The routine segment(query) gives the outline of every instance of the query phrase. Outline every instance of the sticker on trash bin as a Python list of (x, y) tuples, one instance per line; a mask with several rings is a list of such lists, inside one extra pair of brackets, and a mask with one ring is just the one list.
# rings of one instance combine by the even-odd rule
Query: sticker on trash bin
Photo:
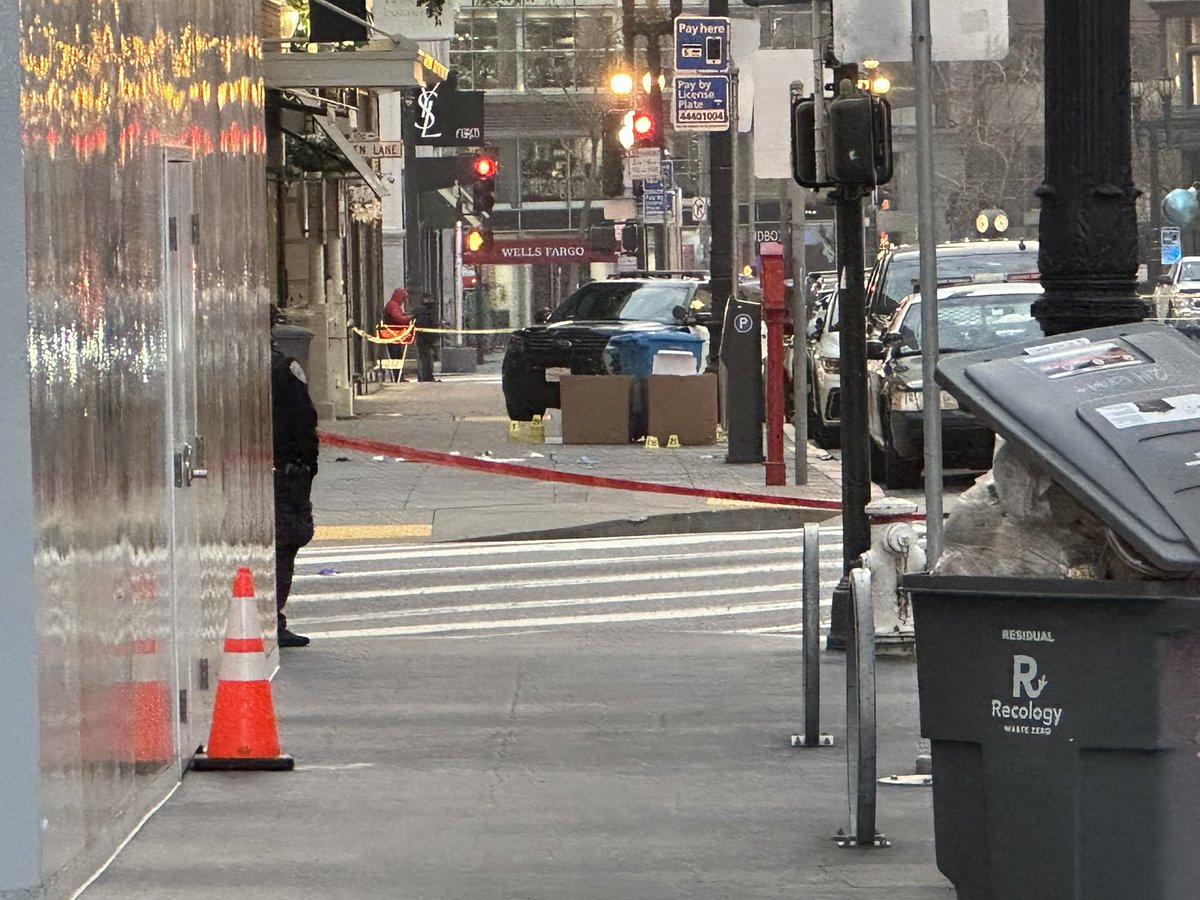
[(1161, 424), (1200, 419), (1200, 394), (1186, 394), (1175, 396), (1119, 403), (1097, 408), (1096, 412), (1105, 418), (1117, 429), (1122, 429), (1139, 426)]
[(1125, 345), (1114, 341), (1074, 345), (1061, 351), (1030, 356), (1025, 362), (1049, 378), (1055, 379), (1102, 369), (1108, 370), (1141, 364), (1147, 361)]
[(1064, 708), (1038, 702), (1051, 683), (1047, 675), (1040, 673), (1038, 661), (1027, 654), (1013, 654), (1011, 679), (1011, 699), (991, 699), (991, 718), (1001, 720), (1003, 731), (1011, 734), (1049, 736), (1062, 720)]

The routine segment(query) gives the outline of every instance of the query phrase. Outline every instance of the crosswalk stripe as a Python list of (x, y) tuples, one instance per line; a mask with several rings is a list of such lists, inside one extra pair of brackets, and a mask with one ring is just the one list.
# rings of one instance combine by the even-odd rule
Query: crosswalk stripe
[[(393, 547), (374, 545), (331, 547), (306, 547), (301, 552), (297, 562), (315, 565), (337, 562), (350, 558), (366, 561), (383, 561), (391, 559), (490, 556), (497, 556), (556, 552), (568, 547), (573, 553), (588, 552), (602, 553), (612, 549), (647, 548), (662, 546), (673, 548), (713, 544), (727, 546), (755, 542), (766, 542), (784, 537), (795, 538), (798, 554), (802, 541), (802, 532), (794, 530), (601, 538), (480, 542), (449, 544), (398, 545)], [(822, 544), (827, 545), (826, 532), (822, 529)], [(840, 528), (837, 532), (840, 548)]]
[(618, 613), (546, 617), (475, 622), (443, 623), (329, 631), (307, 631), (308, 636), (315, 639), (412, 636), (457, 631), (474, 631), (498, 629), (560, 627), (566, 626), (661, 620), (719, 617), (787, 610), (795, 606), (793, 602), (751, 604), (734, 607), (726, 606), (701, 607), (683, 610), (673, 609)]
[[(413, 578), (431, 574), (449, 574), (461, 571), (451, 566), (414, 566), (401, 568), (327, 572), (323, 574), (317, 573), (297, 573), (296, 581), (354, 579), (381, 577)], [(603, 568), (634, 563), (653, 564), (696, 560), (696, 553), (678, 554), (632, 555), (575, 559), (568, 562), (572, 569)], [(767, 548), (739, 549), (738, 558), (744, 560), (750, 557), (781, 557), (790, 561), (791, 567), (798, 565), (800, 557), (793, 549)], [(522, 561), (516, 568), (527, 570), (562, 567), (567, 564), (562, 559)], [(513, 563), (485, 563), (470, 566), (469, 572), (476, 573), (514, 570)], [(822, 556), (840, 559), (840, 548), (822, 551)]]
[(795, 599), (793, 605), (799, 610), (800, 582), (783, 584), (709, 589), (702, 591), (668, 591), (596, 597), (553, 598), (542, 600), (519, 600), (435, 607), (431, 607), (321, 616), (305, 615), (304, 622), (330, 623), (416, 617), (443, 614), (463, 614), (557, 607), (615, 605), (642, 602), (657, 602), (770, 593), (791, 593)]

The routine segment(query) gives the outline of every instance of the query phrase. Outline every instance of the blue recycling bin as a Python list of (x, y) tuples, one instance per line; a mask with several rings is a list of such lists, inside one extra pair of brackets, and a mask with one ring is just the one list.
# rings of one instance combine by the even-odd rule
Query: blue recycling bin
[(701, 364), (703, 339), (686, 331), (648, 331), (622, 334), (612, 338), (609, 343), (612, 352), (610, 356), (610, 371), (614, 374), (626, 374), (642, 377), (652, 374), (654, 356), (661, 350), (682, 351), (693, 353), (698, 371)]

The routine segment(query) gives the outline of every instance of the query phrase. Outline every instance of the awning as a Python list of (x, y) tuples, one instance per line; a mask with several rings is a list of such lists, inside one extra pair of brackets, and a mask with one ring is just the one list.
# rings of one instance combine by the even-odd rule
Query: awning
[(330, 139), (376, 196), (381, 199), (390, 193), (373, 170), (370, 162), (358, 153), (343, 134), (337, 124), (330, 116), (313, 115), (313, 120)]

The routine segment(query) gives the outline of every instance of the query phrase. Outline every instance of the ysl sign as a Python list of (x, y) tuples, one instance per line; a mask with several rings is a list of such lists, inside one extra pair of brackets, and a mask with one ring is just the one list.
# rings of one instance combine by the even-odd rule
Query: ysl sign
[(485, 142), (484, 115), (484, 91), (458, 91), (451, 82), (440, 82), (431, 87), (427, 86), (420, 91), (411, 109), (415, 145), (458, 147), (482, 146)]

